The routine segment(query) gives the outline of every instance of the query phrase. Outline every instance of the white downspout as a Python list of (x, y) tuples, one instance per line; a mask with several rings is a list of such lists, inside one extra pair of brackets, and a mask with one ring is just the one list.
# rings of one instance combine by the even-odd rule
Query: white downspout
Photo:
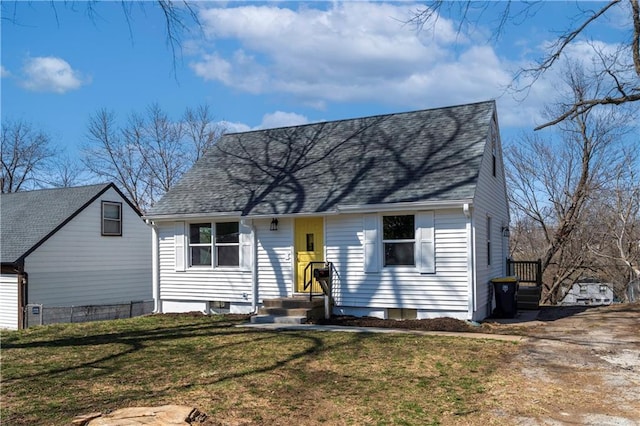
[(257, 314), (258, 306), (258, 249), (257, 230), (252, 219), (250, 227), (252, 234), (252, 246), (252, 275), (252, 314)]
[(463, 212), (467, 220), (466, 226), (467, 242), (467, 255), (468, 285), (468, 293), (469, 297), (468, 304), (468, 320), (473, 320), (473, 314), (476, 308), (475, 274), (474, 267), (474, 234), (473, 236), (474, 229), (471, 208), (469, 203), (465, 203), (463, 206)]
[(160, 298), (160, 291), (159, 268), (159, 239), (157, 227), (152, 221), (147, 220), (147, 224), (151, 226), (152, 230), (152, 293), (154, 301), (154, 313), (162, 313), (162, 308)]

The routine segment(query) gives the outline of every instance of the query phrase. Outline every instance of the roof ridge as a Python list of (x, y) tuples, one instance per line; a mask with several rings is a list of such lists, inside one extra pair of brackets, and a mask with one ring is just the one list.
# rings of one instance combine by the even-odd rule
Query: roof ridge
[(9, 195), (30, 194), (36, 192), (41, 192), (59, 190), (68, 190), (83, 189), (87, 189), (92, 187), (99, 188), (103, 188), (107, 186), (112, 184), (112, 182), (105, 182), (107, 183), (91, 184), (69, 187), (58, 187), (42, 188), (30, 190), (20, 191), (0, 194), (0, 195), (4, 196)]
[(283, 126), (265, 128), (261, 129), (254, 129), (246, 131), (232, 132), (223, 134), (223, 136), (230, 135), (245, 134), (257, 132), (262, 132), (270, 130), (275, 130), (293, 128), (301, 128), (320, 124), (335, 123), (367, 119), (396, 116), (407, 114), (413, 114), (423, 112), (439, 110), (443, 110), (490, 103), (495, 103), (495, 99), (489, 99), (489, 100), (453, 105), (443, 106), (398, 112), (370, 115), (332, 120), (317, 121), (303, 124)]

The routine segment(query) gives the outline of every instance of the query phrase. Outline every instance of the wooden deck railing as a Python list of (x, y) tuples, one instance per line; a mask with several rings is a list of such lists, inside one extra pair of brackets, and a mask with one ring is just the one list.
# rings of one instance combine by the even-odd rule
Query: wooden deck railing
[(542, 287), (542, 269), (541, 260), (533, 261), (515, 261), (507, 258), (507, 270), (506, 272), (508, 276), (518, 276), (520, 283), (529, 283), (533, 284), (537, 287)]

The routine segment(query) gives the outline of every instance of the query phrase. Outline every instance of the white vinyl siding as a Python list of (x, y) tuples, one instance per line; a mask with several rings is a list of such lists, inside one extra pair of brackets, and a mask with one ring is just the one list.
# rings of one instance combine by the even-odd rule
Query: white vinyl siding
[[(470, 309), (475, 312), (473, 319), (482, 319), (490, 313), (492, 300), (490, 298), (489, 285), (492, 278), (504, 276), (506, 272), (506, 257), (508, 253), (508, 238), (503, 235), (501, 228), (507, 226), (509, 222), (509, 217), (502, 151), (499, 135), (496, 128), (496, 174), (493, 176), (493, 153), (490, 134), (487, 135), (487, 141), (478, 180), (477, 188), (472, 211), (472, 221), (474, 229), (474, 262), (475, 268), (475, 298)], [(487, 216), (491, 216), (491, 265), (487, 264), (489, 244), (487, 240), (488, 232)], [(494, 121), (492, 125), (498, 126)]]
[[(203, 301), (250, 302), (251, 290), (251, 272), (237, 267), (221, 268), (203, 267), (185, 268), (177, 264), (185, 259), (187, 251), (184, 222), (171, 222), (167, 223), (158, 223), (159, 249), (159, 258), (160, 300)], [(247, 227), (242, 227), (244, 231)]]
[(259, 301), (265, 298), (287, 297), (292, 293), (292, 248), (293, 234), (292, 219), (280, 219), (277, 231), (270, 231), (271, 219), (265, 219), (240, 222), (240, 237), (241, 265), (240, 269), (192, 268), (182, 272), (176, 272), (174, 266), (174, 235), (175, 223), (158, 224), (160, 269), (160, 298), (165, 301), (221, 301), (235, 303), (250, 303), (252, 296), (252, 262), (254, 237), (252, 233), (251, 222), (257, 233), (257, 251), (259, 294)]
[[(122, 303), (152, 299), (151, 272), (151, 230), (133, 210), (122, 199), (116, 191), (109, 189), (27, 257), (25, 263), (25, 270), (28, 274), (28, 303), (39, 303), (50, 306), (72, 306), (96, 304)], [(101, 236), (101, 200), (115, 201), (120, 199), (123, 203), (122, 216), (123, 236), (116, 238), (106, 238)]]
[(270, 220), (264, 220), (254, 221), (258, 237), (258, 270), (259, 300), (290, 296), (293, 291), (293, 220), (288, 218), (280, 218), (277, 231), (270, 231)]
[(378, 274), (364, 274), (366, 244), (364, 222), (366, 227), (367, 215), (350, 215), (330, 216), (326, 217), (326, 260), (334, 263), (339, 276), (334, 283), (336, 304), (342, 306), (376, 308), (404, 308), (442, 311), (444, 316), (446, 313), (467, 312), (468, 297), (467, 242), (466, 220), (461, 209), (436, 211), (433, 215), (434, 231), (434, 254), (436, 274), (421, 274), (417, 268), (382, 268)]
[(18, 328), (18, 275), (8, 274), (6, 275), (0, 275), (0, 329), (7, 329), (14, 330)]

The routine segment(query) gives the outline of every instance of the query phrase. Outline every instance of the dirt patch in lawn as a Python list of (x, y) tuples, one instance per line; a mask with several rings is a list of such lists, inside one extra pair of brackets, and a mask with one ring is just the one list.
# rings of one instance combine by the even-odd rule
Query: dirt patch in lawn
[(498, 418), (506, 424), (520, 424), (531, 425), (544, 424), (561, 425), (568, 424), (633, 426), (640, 424), (640, 303), (595, 307), (542, 307), (534, 321), (504, 324), (490, 318), (479, 326), (449, 318), (399, 321), (339, 316), (318, 322), (333, 325), (411, 329), (415, 330), (519, 334), (527, 337), (516, 356), (504, 362), (504, 378), (490, 390), (490, 396), (500, 408), (480, 414), (476, 420), (493, 425)]
[(479, 326), (475, 326), (467, 322), (451, 318), (443, 318), (412, 320), (400, 320), (382, 319), (371, 317), (334, 316), (328, 319), (320, 319), (315, 322), (321, 325), (336, 325), (341, 326), (364, 327), (389, 328), (428, 331), (468, 332), (483, 332), (483, 327)]

